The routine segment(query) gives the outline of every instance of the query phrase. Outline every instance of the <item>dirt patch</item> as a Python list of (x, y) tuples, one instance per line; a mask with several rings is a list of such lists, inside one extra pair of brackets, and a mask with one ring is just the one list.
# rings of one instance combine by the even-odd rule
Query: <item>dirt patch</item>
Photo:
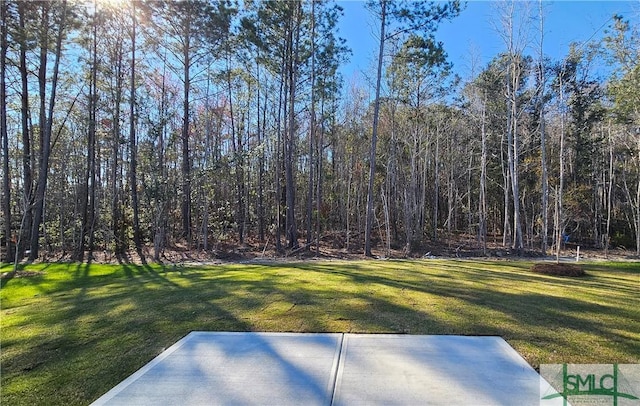
[(586, 276), (586, 272), (579, 266), (574, 264), (560, 263), (537, 263), (532, 266), (531, 271), (542, 274), (558, 276), (575, 277), (581, 277)]

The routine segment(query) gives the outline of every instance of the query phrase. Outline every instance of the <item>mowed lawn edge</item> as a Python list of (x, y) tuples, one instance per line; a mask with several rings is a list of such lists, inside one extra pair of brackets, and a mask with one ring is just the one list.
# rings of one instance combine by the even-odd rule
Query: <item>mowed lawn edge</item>
[(479, 335), (502, 336), (535, 368), (545, 363), (640, 363), (640, 262), (582, 263), (588, 275), (582, 278), (564, 278), (530, 273), (531, 262), (452, 260), (395, 260), (391, 261), (314, 261), (287, 263), (236, 264), (197, 266), (66, 264), (37, 264), (24, 268), (39, 275), (3, 280), (0, 292), (1, 404), (23, 405), (43, 404), (58, 405), (88, 404), (191, 331), (277, 331)]

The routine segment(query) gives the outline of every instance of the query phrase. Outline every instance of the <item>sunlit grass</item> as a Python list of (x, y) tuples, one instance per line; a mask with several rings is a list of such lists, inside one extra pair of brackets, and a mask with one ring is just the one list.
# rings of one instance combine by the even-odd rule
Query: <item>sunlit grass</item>
[(273, 331), (491, 335), (503, 336), (534, 368), (543, 363), (640, 363), (640, 263), (596, 263), (584, 265), (589, 276), (582, 278), (562, 278), (529, 273), (530, 262), (426, 261), (314, 262), (285, 264), (227, 265), (204, 267), (181, 267), (56, 264), (29, 266), (28, 270), (43, 271), (43, 275), (1, 281), (1, 404), (88, 404), (190, 331)]

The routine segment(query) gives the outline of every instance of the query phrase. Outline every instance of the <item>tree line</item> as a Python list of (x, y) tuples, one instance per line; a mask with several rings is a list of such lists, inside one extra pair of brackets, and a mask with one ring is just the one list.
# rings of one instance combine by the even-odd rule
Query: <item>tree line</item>
[(564, 237), (596, 248), (631, 247), (640, 255), (640, 45), (638, 27), (620, 16), (613, 16), (602, 39), (573, 45), (562, 60), (551, 60), (545, 55), (543, 3), (506, 3), (499, 12), (504, 49), (485, 66), (474, 65), (468, 78), (458, 78), (436, 33), (439, 22), (456, 17), (465, 7), (459, 2), (370, 1), (366, 6), (380, 29), (377, 66), (371, 83), (345, 82), (339, 70), (351, 53), (336, 29), (343, 10), (333, 1), (122, 1), (15, 1), (2, 2), (1, 50), (2, 234), (4, 260), (35, 259), (61, 252), (85, 261), (97, 250), (118, 254), (152, 245), (154, 259), (159, 261), (165, 248), (178, 245), (210, 252), (219, 241), (256, 242), (282, 252), (319, 248), (322, 239), (329, 236), (342, 247), (371, 254), (372, 246), (388, 254), (392, 248), (403, 248), (407, 254), (419, 252), (431, 242), (464, 234), (485, 251), (492, 240), (519, 252), (559, 250)]

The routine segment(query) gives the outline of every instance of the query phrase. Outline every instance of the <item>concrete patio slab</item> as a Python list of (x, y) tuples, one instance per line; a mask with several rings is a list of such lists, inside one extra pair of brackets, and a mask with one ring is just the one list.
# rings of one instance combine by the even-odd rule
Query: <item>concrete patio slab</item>
[(430, 336), (358, 334), (233, 333), (218, 332), (192, 332), (96, 401), (95, 405), (387, 405), (521, 405), (540, 404), (541, 391), (548, 392), (548, 386), (517, 352), (500, 337)]
[(94, 405), (213, 405), (218, 404), (237, 405), (329, 405), (334, 388), (342, 334), (245, 333), (219, 332), (192, 332), (96, 401)]
[(346, 334), (344, 339), (333, 405), (527, 405), (540, 404), (540, 377), (515, 350), (499, 337), (436, 336), (384, 335), (362, 335)]

